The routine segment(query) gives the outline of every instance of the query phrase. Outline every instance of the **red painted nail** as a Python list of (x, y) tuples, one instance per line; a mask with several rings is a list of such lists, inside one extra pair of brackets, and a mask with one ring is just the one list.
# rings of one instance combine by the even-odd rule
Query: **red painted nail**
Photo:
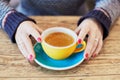
[(30, 62), (31, 61), (33, 60), (33, 55), (31, 53), (28, 58)]
[(96, 54), (93, 54), (93, 57), (96, 57)]
[(78, 44), (81, 44), (82, 40), (80, 39), (78, 39)]
[(41, 37), (37, 38), (37, 42), (41, 42), (41, 38), (39, 38)]
[(89, 56), (87, 52), (85, 55), (85, 58), (87, 61)]

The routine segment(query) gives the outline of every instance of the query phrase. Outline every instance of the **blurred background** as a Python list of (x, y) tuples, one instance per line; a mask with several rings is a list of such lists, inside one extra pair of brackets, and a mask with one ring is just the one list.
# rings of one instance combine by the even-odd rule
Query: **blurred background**
[[(95, 0), (86, 0), (85, 5), (84, 3), (81, 7), (82, 12), (79, 13), (84, 14), (88, 12), (88, 11), (93, 9), (95, 5)], [(16, 8), (17, 8), (17, 7), (19, 4), (20, 0), (11, 0), (10, 2), (10, 6)], [(84, 12), (83, 10), (84, 7)]]

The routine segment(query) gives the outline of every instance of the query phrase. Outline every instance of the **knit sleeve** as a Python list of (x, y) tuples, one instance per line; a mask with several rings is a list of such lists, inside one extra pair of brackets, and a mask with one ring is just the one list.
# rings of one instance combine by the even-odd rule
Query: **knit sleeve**
[[(91, 11), (87, 14), (85, 15), (81, 18), (80, 19), (78, 22), (78, 26), (84, 19), (91, 18), (93, 18), (97, 20), (101, 25), (101, 26), (103, 29), (103, 40), (107, 37), (109, 33), (109, 29), (111, 25), (117, 18), (118, 17), (120, 16), (120, 0), (96, 0), (96, 2), (95, 9)], [(108, 15), (107, 15), (102, 11), (98, 9), (101, 9), (105, 11)]]
[[(18, 12), (9, 6), (9, 1), (11, 0), (0, 0), (0, 28), (4, 28), (3, 29), (8, 35), (11, 40), (11, 41), (15, 43), (16, 42), (15, 39), (15, 34), (18, 27), (23, 21), (31, 21), (35, 23), (36, 23), (34, 20), (21, 13)], [(4, 23), (4, 25), (2, 25), (3, 21), (3, 18), (5, 20)], [(7, 14), (7, 18), (6, 16)]]
[(119, 18), (120, 14), (120, 0), (96, 0), (96, 4), (95, 8), (101, 8), (105, 10), (109, 15), (111, 19), (112, 23), (117, 19), (118, 16)]
[[(7, 16), (4, 27), (5, 32), (6, 32), (13, 43), (17, 42), (16, 41), (15, 38), (15, 34), (17, 29), (22, 22), (25, 21), (31, 21), (35, 23), (36, 23), (35, 20), (34, 20), (19, 12), (15, 11), (12, 12)], [(26, 27), (27, 27), (27, 26), (26, 25)]]
[(11, 10), (14, 9), (9, 6), (9, 1), (11, 0), (0, 0), (0, 29), (2, 26), (2, 21), (4, 17), (6, 14), (7, 13)]

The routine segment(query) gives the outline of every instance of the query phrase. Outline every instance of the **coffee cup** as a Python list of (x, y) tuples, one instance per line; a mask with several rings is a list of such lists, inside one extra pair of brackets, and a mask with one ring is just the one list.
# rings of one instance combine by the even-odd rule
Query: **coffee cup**
[(54, 28), (49, 28), (44, 31), (43, 32), (41, 35), (42, 39), (42, 43), (41, 41), (42, 47), (43, 49), (46, 54), (53, 59), (58, 60), (64, 59), (69, 57), (69, 56), (73, 54), (84, 50), (86, 46), (86, 44), (84, 40), (81, 44), (79, 44), (77, 43), (78, 37), (77, 39), (77, 34), (73, 31), (69, 29), (61, 27), (52, 27)]

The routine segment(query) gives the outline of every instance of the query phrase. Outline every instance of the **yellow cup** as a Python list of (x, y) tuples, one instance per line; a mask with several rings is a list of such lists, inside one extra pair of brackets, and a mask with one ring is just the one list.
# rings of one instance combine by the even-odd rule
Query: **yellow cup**
[[(48, 56), (54, 59), (59, 60), (64, 59), (68, 57), (74, 53), (76, 53), (84, 50), (86, 45), (87, 44), (83, 41), (81, 45), (83, 46), (79, 47), (78, 48), (77, 40), (77, 36), (75, 32), (69, 29), (61, 27), (52, 27), (54, 28), (49, 28), (44, 31), (43, 32), (41, 36), (42, 38), (42, 42), (41, 42), (43, 49)], [(47, 43), (46, 42), (45, 40), (46, 36), (47, 36), (52, 33), (54, 33), (55, 32), (60, 32), (65, 33), (72, 36), (74, 40), (73, 43), (67, 46), (62, 47), (58, 47), (51, 45)]]

